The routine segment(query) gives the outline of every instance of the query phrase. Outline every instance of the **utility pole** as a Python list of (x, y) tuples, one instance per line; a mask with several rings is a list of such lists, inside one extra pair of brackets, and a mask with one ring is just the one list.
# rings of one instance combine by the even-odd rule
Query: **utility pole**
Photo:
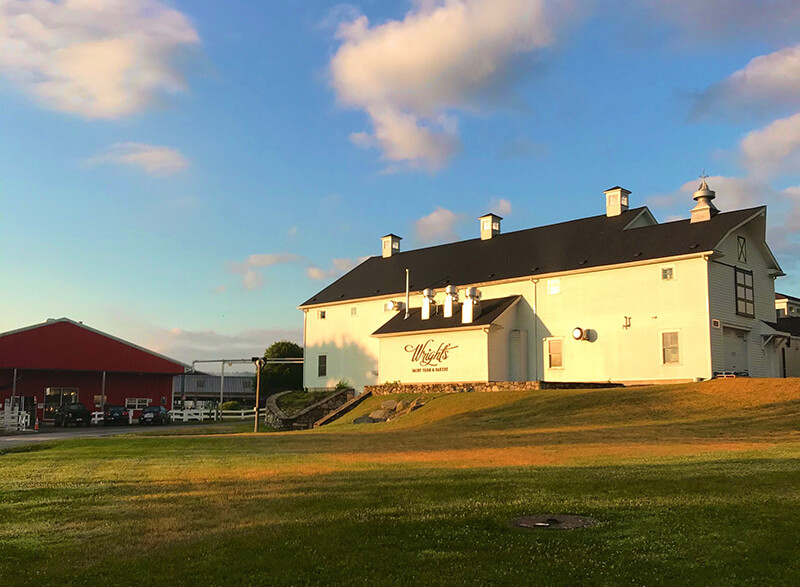
[(265, 363), (263, 358), (257, 357), (254, 356), (252, 360), (256, 367), (257, 373), (257, 379), (255, 403), (255, 410), (254, 433), (258, 433), (259, 423), (259, 413), (260, 391), (260, 381), (261, 371)]

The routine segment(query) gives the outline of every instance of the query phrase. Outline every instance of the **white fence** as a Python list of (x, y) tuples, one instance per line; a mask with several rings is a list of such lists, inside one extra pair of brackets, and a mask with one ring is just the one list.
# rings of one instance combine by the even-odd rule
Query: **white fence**
[(6, 410), (0, 410), (0, 429), (5, 430), (22, 430), (30, 428), (31, 424), (30, 415), (28, 412), (17, 409), (10, 409)]
[[(234, 420), (246, 420), (253, 419), (255, 414), (255, 409), (227, 410), (221, 411), (211, 408), (207, 409), (196, 409), (172, 410), (170, 413), (174, 422), (203, 421)], [(259, 415), (264, 415), (266, 412), (266, 408), (259, 409)]]

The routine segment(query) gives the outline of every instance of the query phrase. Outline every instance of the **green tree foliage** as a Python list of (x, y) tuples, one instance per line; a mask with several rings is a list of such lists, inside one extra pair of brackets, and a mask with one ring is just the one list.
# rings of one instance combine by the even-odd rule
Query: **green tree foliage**
[[(303, 364), (266, 364), (261, 373), (261, 391), (263, 397), (280, 391), (291, 390), (299, 390), (303, 388)], [(298, 344), (289, 341), (283, 340), (274, 343), (268, 347), (263, 355), (265, 359), (276, 358), (303, 358), (303, 349)]]

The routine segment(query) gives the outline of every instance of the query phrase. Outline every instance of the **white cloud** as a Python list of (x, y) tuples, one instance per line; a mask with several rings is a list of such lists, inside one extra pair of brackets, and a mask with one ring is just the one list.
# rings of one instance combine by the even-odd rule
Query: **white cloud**
[(296, 226), (291, 226), (287, 231), (287, 236), (291, 238), (293, 238), (297, 235), (298, 231), (298, 227)]
[(744, 67), (725, 80), (712, 86), (700, 94), (694, 110), (694, 115), (702, 115), (711, 113), (740, 114), (750, 113), (755, 109), (773, 111), (777, 109), (800, 108), (800, 44), (772, 53), (754, 58)]
[(157, 176), (165, 176), (174, 174), (186, 168), (189, 164), (188, 160), (177, 150), (170, 147), (149, 145), (140, 143), (132, 143), (118, 143), (113, 145), (100, 154), (84, 161), (89, 165), (108, 164), (114, 164), (138, 167), (150, 175)]
[(230, 272), (242, 275), (242, 285), (245, 290), (254, 290), (261, 289), (266, 282), (264, 275), (260, 270), (266, 267), (283, 264), (289, 264), (301, 262), (303, 258), (299, 255), (288, 253), (275, 253), (271, 254), (254, 254), (250, 256), (242, 262), (234, 262), (229, 265)]
[(800, 112), (790, 117), (778, 120), (761, 129), (748, 133), (741, 142), (741, 152), (744, 164), (753, 174), (759, 177), (768, 177), (779, 173), (800, 174)]
[(417, 239), (426, 244), (445, 241), (453, 241), (459, 239), (455, 227), (463, 220), (463, 216), (441, 207), (439, 207), (428, 215), (417, 220), (414, 225), (415, 232)]
[(415, 2), (404, 18), (372, 26), (364, 15), (340, 25), (337, 36), (342, 42), (330, 63), (333, 86), (342, 105), (364, 109), (372, 121), (373, 133), (355, 132), (350, 139), (360, 147), (380, 147), (384, 159), (427, 170), (438, 170), (459, 150), (457, 123), (448, 110), (475, 110), (485, 104), (495, 104), (508, 94), (514, 79), (520, 71), (520, 56), (555, 44), (557, 32), (575, 11), (575, 2), (543, 0), (426, 0)]
[(489, 206), (489, 212), (494, 213), (501, 216), (507, 216), (511, 215), (512, 211), (512, 206), (511, 202), (507, 199), (495, 198), (490, 201)]
[(0, 71), (24, 91), (31, 94), (45, 107), (93, 119), (112, 119), (140, 112), (161, 95), (186, 90), (186, 80), (174, 61), (180, 50), (199, 44), (198, 33), (184, 14), (157, 0), (0, 0)]
[(308, 277), (314, 280), (328, 280), (341, 275), (349, 271), (370, 257), (361, 257), (355, 260), (343, 258), (337, 259), (333, 259), (331, 268), (324, 270), (315, 266), (310, 266), (306, 268), (306, 273)]
[[(656, 0), (641, 4), (654, 9), (660, 18), (673, 21), (688, 33), (690, 41), (722, 40), (727, 39), (734, 41), (740, 40), (744, 36), (768, 34), (770, 39), (785, 35), (796, 36), (797, 27), (800, 27), (800, 4), (795, 0)], [(633, 0), (632, 4), (640, 4), (642, 0)]]
[[(262, 355), (265, 349), (274, 342), (280, 340), (288, 340), (302, 344), (302, 331), (298, 329), (252, 329), (233, 334), (225, 334), (210, 330), (195, 330), (150, 328), (144, 335), (143, 346), (165, 355), (185, 362), (189, 364), (194, 360), (226, 358), (246, 358)], [(226, 367), (226, 373), (233, 371), (252, 371), (248, 364)], [(197, 368), (207, 371), (219, 370), (219, 366), (204, 365)]]

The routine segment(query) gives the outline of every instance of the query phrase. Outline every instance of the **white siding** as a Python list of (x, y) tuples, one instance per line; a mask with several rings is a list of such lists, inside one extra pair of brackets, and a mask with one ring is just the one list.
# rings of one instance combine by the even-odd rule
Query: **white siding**
[[(756, 377), (778, 376), (778, 358), (773, 345), (762, 346), (763, 321), (774, 323), (776, 319), (774, 289), (774, 280), (770, 273), (770, 262), (759, 242), (763, 243), (756, 230), (752, 223), (734, 232), (716, 248), (725, 256), (709, 262), (709, 284), (710, 318), (720, 320), (723, 326), (727, 325), (748, 331), (748, 351), (750, 375)], [(735, 266), (753, 273), (753, 283), (755, 299), (755, 318), (750, 318), (736, 314)], [(711, 328), (711, 349), (713, 372), (724, 371), (724, 356), (723, 329)], [(747, 261), (738, 260), (737, 237), (742, 235), (747, 241)]]

